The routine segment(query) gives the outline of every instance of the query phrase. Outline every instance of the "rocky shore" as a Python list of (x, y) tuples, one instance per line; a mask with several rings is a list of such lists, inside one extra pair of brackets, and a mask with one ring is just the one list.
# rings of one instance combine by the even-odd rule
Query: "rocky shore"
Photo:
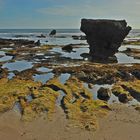
[[(133, 139), (138, 140), (139, 136), (138, 132), (140, 124), (139, 114), (140, 108), (140, 64), (132, 63), (114, 63), (110, 62), (102, 63), (97, 63), (98, 61), (93, 62), (90, 54), (92, 45), (88, 48), (85, 44), (79, 44), (55, 45), (41, 44), (40, 41), (35, 41), (15, 39), (0, 39), (0, 96), (0, 139), (6, 140), (9, 139), (13, 140), (17, 138), (21, 140), (47, 140), (59, 140), (76, 140), (80, 138), (82, 140), (90, 140), (94, 139), (101, 140), (112, 140), (131, 140)], [(126, 49), (119, 52), (128, 56), (139, 59), (140, 52), (139, 49), (130, 48), (126, 45), (139, 45), (139, 41), (132, 42), (129, 40), (124, 42)], [(118, 47), (122, 44), (123, 39), (130, 29), (126, 27), (125, 21), (123, 21), (125, 34), (120, 40)], [(73, 39), (83, 40), (90, 37), (87, 34), (87, 36), (78, 36), (80, 37), (73, 36)], [(89, 48), (89, 53), (84, 52)]]

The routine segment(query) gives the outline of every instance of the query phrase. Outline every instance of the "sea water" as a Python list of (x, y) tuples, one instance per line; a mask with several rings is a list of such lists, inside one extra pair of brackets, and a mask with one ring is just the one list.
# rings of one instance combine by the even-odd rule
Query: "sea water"
[[(50, 37), (49, 34), (50, 33), (52, 29), (0, 29), (0, 38), (15, 39), (24, 39), (33, 40), (35, 41), (40, 40), (42, 44), (55, 45), (59, 45), (76, 44), (85, 44), (85, 48), (83, 45), (81, 45), (82, 47), (80, 48), (76, 48), (73, 50), (75, 51), (70, 53), (64, 52), (59, 48), (53, 48), (52, 52), (55, 52), (53, 51), (63, 54), (60, 56), (67, 57), (74, 59), (83, 59), (80, 55), (80, 54), (89, 52), (89, 47), (87, 44), (86, 40), (75, 40), (71, 37), (74, 35), (85, 35), (78, 29), (56, 29), (56, 37)], [(135, 59), (132, 57), (125, 55), (127, 54), (121, 53), (116, 53), (116, 56), (118, 60), (118, 63), (140, 63), (140, 59)], [(127, 39), (140, 39), (140, 29), (133, 29), (126, 38)], [(124, 50), (128, 47), (131, 48), (135, 48), (139, 49), (140, 47), (140, 45), (126, 45), (120, 47), (120, 50)], [(10, 60), (12, 58), (5, 56), (4, 57), (0, 59), (1, 62), (4, 61)], [(42, 34), (46, 36), (47, 37), (43, 38), (38, 37)], [(84, 48), (82, 48), (83, 46)]]

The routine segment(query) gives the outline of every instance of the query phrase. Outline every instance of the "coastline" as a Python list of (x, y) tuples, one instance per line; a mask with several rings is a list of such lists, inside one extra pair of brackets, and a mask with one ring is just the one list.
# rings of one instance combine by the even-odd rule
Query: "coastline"
[[(140, 135), (138, 131), (140, 128), (139, 109), (140, 77), (139, 40), (133, 41), (128, 40), (125, 45), (121, 46), (122, 51), (119, 51), (118, 54), (127, 55), (127, 59), (117, 57), (118, 62), (108, 62), (104, 63), (92, 62), (88, 54), (89, 49), (87, 44), (82, 43), (81, 36), (70, 36), (65, 38), (61, 36), (57, 36), (51, 39), (54, 44), (52, 45), (47, 42), (44, 44), (29, 40), (16, 38), (17, 39), (1, 39), (0, 47), (1, 51), (0, 52), (1, 56), (0, 60), (1, 67), (0, 92), (0, 139), (5, 140), (47, 140), (94, 140), (121, 140), (138, 140)], [(99, 98), (98, 94), (99, 88), (103, 88), (102, 93), (103, 97)], [(65, 45), (66, 41), (71, 42), (75, 41), (79, 43), (69, 44)], [(55, 45), (57, 41), (62, 43), (64, 45)], [(40, 35), (45, 41), (49, 38)], [(129, 50), (125, 49), (129, 46)], [(136, 92), (135, 95), (132, 90)]]

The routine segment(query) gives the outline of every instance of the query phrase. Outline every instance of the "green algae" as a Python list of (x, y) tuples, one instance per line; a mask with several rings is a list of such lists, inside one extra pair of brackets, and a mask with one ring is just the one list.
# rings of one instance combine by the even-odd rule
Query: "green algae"
[[(76, 78), (75, 77), (71, 77), (67, 80), (65, 84), (63, 84), (60, 82), (58, 77), (55, 77), (47, 82), (47, 83), (43, 85), (39, 82), (35, 82), (31, 80), (16, 78), (9, 80), (5, 78), (0, 79), (0, 112), (4, 112), (12, 109), (15, 103), (19, 101), (21, 108), (21, 120), (26, 121), (31, 121), (45, 115), (46, 118), (51, 119), (53, 114), (54, 114), (56, 106), (56, 102), (60, 94), (59, 91), (60, 90), (64, 91), (65, 95), (61, 101), (61, 106), (65, 113), (67, 118), (72, 126), (74, 126), (82, 128), (89, 130), (96, 130), (98, 127), (98, 117), (102, 117), (106, 115), (109, 109), (107, 103), (99, 100), (94, 101), (93, 98), (92, 93), (89, 92), (83, 85), (83, 83)], [(28, 101), (26, 97), (30, 95), (32, 98), (32, 100)]]
[(35, 118), (39, 117), (42, 113), (46, 113), (47, 118), (49, 118), (50, 119), (52, 115), (55, 111), (55, 106), (56, 100), (59, 94), (59, 93), (55, 91), (48, 87), (43, 87), (45, 88), (42, 88), (38, 90), (34, 89), (32, 93), (33, 98), (34, 97), (33, 101), (32, 101), (28, 104), (24, 105), (23, 103), (23, 115), (22, 119), (26, 121), (33, 120)]
[(112, 91), (114, 95), (118, 96), (122, 94), (126, 94), (127, 95), (129, 100), (132, 100), (134, 98), (139, 101), (140, 101), (140, 80), (135, 80), (133, 81), (128, 82), (122, 81), (117, 83), (113, 86)]
[(107, 105), (107, 103), (99, 100), (95, 101), (93, 100), (92, 93), (90, 92), (84, 87), (82, 82), (76, 78), (75, 77), (71, 77), (71, 78), (67, 80), (65, 84), (63, 85), (57, 80), (59, 79), (53, 79), (51, 80), (46, 84), (50, 85), (56, 89), (63, 90), (66, 95), (63, 98), (61, 102), (61, 105), (64, 110), (64, 111), (66, 114), (67, 119), (69, 119), (71, 123), (75, 126), (83, 128), (89, 130), (96, 130), (98, 127), (98, 121), (97, 116), (100, 117), (98, 116), (102, 117), (107, 114), (109, 108)]
[[(42, 87), (42, 84), (38, 82), (34, 82), (31, 80), (25, 80), (17, 79), (9, 80), (5, 78), (1, 79), (0, 80), (0, 112), (4, 112), (9, 110), (12, 109), (15, 103), (15, 102), (19, 102), (21, 106), (22, 110), (22, 120), (30, 121), (35, 118), (37, 118), (40, 114), (46, 110), (48, 111), (48, 114), (52, 114), (50, 113), (54, 112), (56, 99), (57, 99), (58, 93), (48, 87)], [(26, 98), (28, 95), (32, 95), (34, 99), (31, 102), (27, 102)]]

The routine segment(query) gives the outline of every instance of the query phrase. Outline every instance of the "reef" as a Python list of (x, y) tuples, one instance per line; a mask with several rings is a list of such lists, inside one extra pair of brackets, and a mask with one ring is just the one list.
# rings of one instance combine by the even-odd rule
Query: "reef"
[[(5, 79), (7, 78), (4, 78), (0, 79), (0, 91), (1, 89), (0, 96), (0, 112), (5, 112), (12, 109), (15, 105), (17, 102), (19, 105), (21, 115), (21, 119), (25, 121), (30, 121), (40, 116), (41, 116), (42, 113), (47, 113), (47, 117), (50, 117), (55, 108), (55, 104), (57, 97), (60, 94), (55, 91), (51, 89), (48, 87), (42, 87), (42, 84), (38, 82), (34, 82), (31, 80), (23, 80), (15, 78), (16, 79), (11, 80)], [(30, 95), (31, 100), (29, 102), (28, 98)]]
[(82, 82), (76, 78), (74, 77), (72, 77), (68, 79), (64, 85), (61, 84), (58, 80), (59, 79), (53, 79), (48, 82), (47, 81), (47, 85), (55, 90), (62, 90), (66, 95), (62, 98), (61, 102), (61, 106), (66, 114), (68, 120), (69, 119), (71, 122), (71, 123), (78, 127), (80, 127), (89, 130), (96, 130), (98, 127), (98, 117), (102, 117), (107, 114), (110, 109), (106, 102), (104, 102), (100, 100), (93, 100), (92, 93), (91, 93), (84, 87)]
[(87, 63), (79, 66), (65, 67), (60, 67), (54, 68), (53, 72), (56, 74), (65, 73), (69, 73), (73, 75), (78, 78), (78, 79), (87, 83), (98, 84), (100, 85), (105, 84), (113, 84), (118, 82), (119, 81), (133, 81), (135, 79), (139, 79), (140, 77), (140, 68), (139, 64), (135, 64), (128, 66), (116, 64), (107, 64), (109, 65), (103, 64)]
[[(120, 100), (123, 102), (127, 102), (133, 99), (137, 99), (135, 100), (140, 101), (140, 80), (133, 80), (135, 81), (127, 82), (119, 82), (114, 85), (112, 91), (114, 95), (119, 96), (117, 97), (124, 95), (122, 96), (126, 99), (122, 100), (124, 101)], [(124, 96), (125, 94), (125, 97)]]
[(72, 126), (76, 126), (88, 130), (96, 130), (98, 127), (98, 117), (102, 117), (107, 114), (108, 111), (110, 110), (106, 102), (105, 102), (98, 100), (94, 101), (91, 93), (84, 87), (82, 82), (80, 82), (77, 78), (73, 77), (67, 80), (65, 84), (63, 84), (59, 81), (58, 77), (53, 77), (55, 78), (51, 79), (45, 84), (44, 85), (39, 82), (35, 82), (31, 80), (27, 80), (16, 78), (9, 80), (5, 78), (0, 79), (0, 112), (5, 112), (10, 110), (14, 108), (17, 103), (20, 111), (21, 116), (21, 120), (26, 121), (31, 121), (37, 118), (42, 116), (46, 118), (51, 119), (55, 111), (55, 109), (57, 105), (56, 103), (60, 94), (59, 90), (62, 90), (65, 94), (61, 100), (61, 106), (65, 113), (67, 118)]
[(82, 19), (81, 22), (81, 31), (85, 33), (86, 35), (88, 45), (89, 43), (90, 49), (90, 55), (92, 56), (93, 60), (106, 60), (110, 57), (113, 57), (114, 55), (118, 50), (118, 49), (121, 45), (124, 39), (128, 34), (131, 29), (131, 27), (129, 26), (127, 26), (127, 24), (125, 20), (100, 20), (86, 19)]

